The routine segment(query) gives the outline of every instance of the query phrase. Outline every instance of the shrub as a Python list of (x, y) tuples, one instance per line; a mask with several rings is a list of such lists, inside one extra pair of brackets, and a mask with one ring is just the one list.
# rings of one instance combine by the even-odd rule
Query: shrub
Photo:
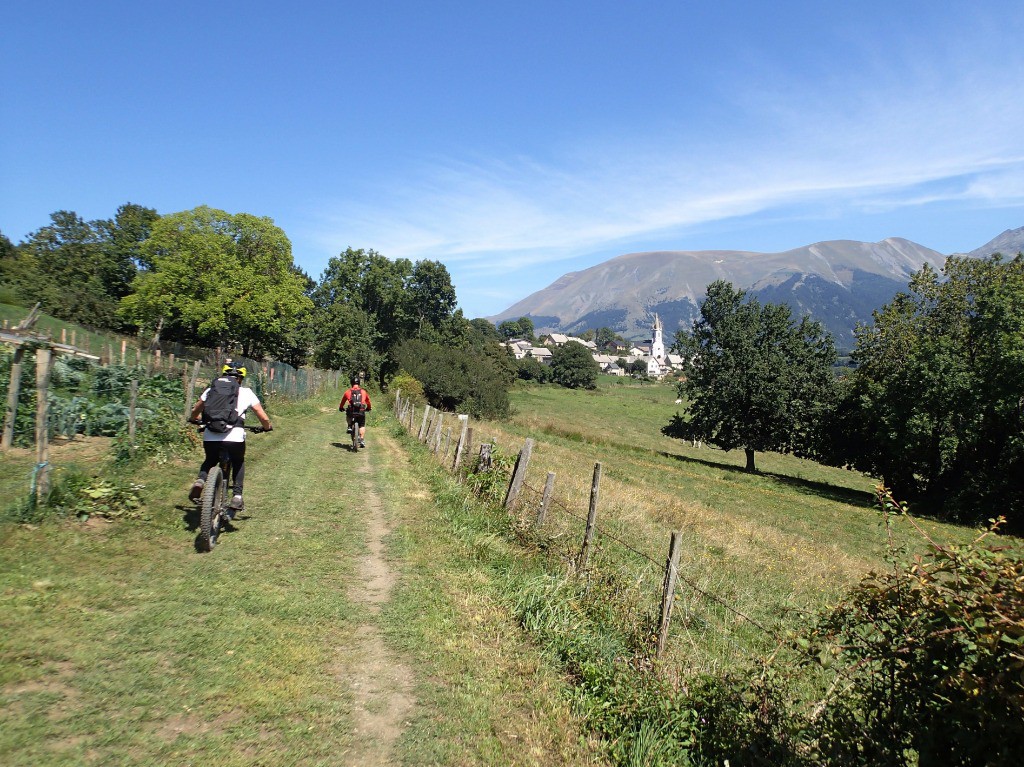
[[(1024, 561), (1019, 550), (993, 543), (991, 530), (968, 546), (942, 546), (930, 541), (930, 555), (897, 568), (890, 574), (871, 574), (813, 629), (806, 645), (810, 657), (841, 663), (850, 682), (829, 704), (819, 725), (818, 739), (824, 756), (833, 764), (913, 764), (907, 750), (915, 751), (920, 764), (995, 766), (1017, 764), (1024, 749)], [(878, 494), (888, 514), (905, 510), (882, 488)]]

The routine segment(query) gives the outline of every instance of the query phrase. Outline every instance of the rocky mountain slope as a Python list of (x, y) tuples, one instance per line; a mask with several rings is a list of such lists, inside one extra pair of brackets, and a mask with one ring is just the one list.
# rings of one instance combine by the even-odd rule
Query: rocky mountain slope
[[(853, 329), (858, 322), (870, 322), (872, 310), (879, 308), (907, 286), (910, 277), (926, 263), (940, 271), (947, 256), (903, 238), (890, 238), (876, 243), (843, 240), (822, 242), (778, 253), (739, 251), (665, 251), (625, 254), (582, 271), (566, 274), (548, 287), (525, 298), (490, 319), (496, 323), (528, 315), (539, 332), (552, 331), (576, 333), (606, 325), (632, 340), (649, 337), (654, 313), (661, 316), (669, 341), (677, 330), (690, 328), (709, 282), (722, 278), (765, 302), (790, 304), (796, 316), (807, 314), (820, 321), (833, 334), (840, 349), (853, 348)], [(1024, 248), (1024, 227), (1006, 232), (967, 255), (984, 256), (994, 252), (1015, 253)]]

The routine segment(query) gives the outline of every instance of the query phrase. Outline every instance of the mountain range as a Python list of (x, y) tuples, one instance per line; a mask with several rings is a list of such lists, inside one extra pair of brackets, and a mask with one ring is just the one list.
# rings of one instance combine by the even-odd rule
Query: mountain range
[[(833, 334), (838, 350), (850, 350), (854, 344), (854, 326), (871, 322), (872, 312), (889, 302), (897, 292), (905, 290), (912, 275), (927, 264), (940, 271), (947, 256), (911, 241), (895, 237), (872, 243), (846, 240), (826, 241), (778, 253), (725, 250), (640, 252), (622, 255), (581, 271), (569, 273), (489, 319), (496, 323), (525, 316), (532, 320), (537, 333), (556, 332), (575, 334), (605, 326), (631, 340), (649, 338), (654, 315), (659, 314), (669, 343), (678, 329), (688, 330), (699, 315), (699, 302), (703, 299), (707, 285), (718, 279), (726, 280), (763, 303), (788, 304), (796, 317), (809, 315)], [(982, 258), (997, 252), (1012, 256), (1024, 250), (1024, 227), (1006, 231), (968, 254), (955, 254)]]

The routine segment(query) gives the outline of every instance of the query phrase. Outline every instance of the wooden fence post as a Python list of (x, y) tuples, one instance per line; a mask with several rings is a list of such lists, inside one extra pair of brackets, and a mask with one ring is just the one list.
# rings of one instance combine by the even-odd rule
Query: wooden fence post
[(511, 510), (518, 498), (523, 486), (534, 443), (533, 439), (527, 438), (522, 449), (520, 451), (516, 461), (512, 477), (504, 500), (503, 505), (506, 510)]
[(475, 473), (483, 473), (491, 470), (493, 466), (492, 443), (481, 443), (480, 449), (475, 471)]
[(446, 460), (449, 454), (451, 446), (451, 426), (445, 430), (445, 441), (443, 455), (443, 459)]
[(674, 603), (675, 587), (678, 571), (678, 567), (681, 533), (674, 530), (671, 534), (669, 553), (666, 565), (661, 606), (658, 638), (656, 652), (656, 658), (660, 660), (664, 652), (667, 641), (672, 609)]
[(184, 417), (186, 421), (191, 411), (191, 406), (188, 386), (189, 380), (189, 372), (187, 362), (183, 365), (182, 374), (182, 385), (184, 404)]
[(462, 414), (458, 416), (460, 423), (460, 434), (456, 445), (452, 468), (452, 473), (458, 473), (460, 466), (462, 455), (465, 448), (469, 420), (468, 415)]
[[(468, 453), (471, 449), (472, 446), (474, 429), (471, 427), (467, 427), (465, 442), (461, 449), (463, 453)], [(460, 472), (461, 468), (461, 453), (458, 457), (454, 468), (455, 472)], [(461, 480), (461, 473), (459, 473), (459, 479)]]
[(184, 417), (186, 421), (191, 413), (194, 404), (192, 401), (200, 368), (201, 361), (196, 360), (193, 364), (191, 375), (185, 387), (184, 394)]
[(36, 352), (36, 380), (37, 402), (36, 425), (36, 457), (37, 463), (36, 486), (36, 499), (41, 500), (49, 491), (48, 438), (48, 401), (47, 390), (52, 361), (52, 353), (50, 348), (38, 348)]
[(134, 454), (135, 448), (136, 416), (139, 382), (136, 378), (131, 381), (131, 391), (129, 407), (129, 412), (128, 435), (131, 454)]
[(24, 347), (19, 345), (15, 348), (12, 362), (3, 430), (2, 441), (0, 441), (0, 448), (6, 450), (12, 447), (13, 434), (16, 417), (18, 400), (20, 392), (21, 377), (24, 352)]
[(442, 411), (438, 411), (437, 422), (434, 439), (431, 451), (435, 455), (439, 452), (441, 441), (444, 419), (444, 415)]
[(426, 405), (424, 411), (423, 417), (417, 436), (418, 441), (422, 441), (431, 410), (431, 406)]
[(120, 362), (121, 366), (125, 366), (127, 345), (127, 341), (124, 339), (122, 339), (121, 346), (120, 358)]
[(595, 464), (590, 499), (590, 503), (584, 539), (579, 558), (578, 569), (584, 572), (588, 563), (590, 550), (596, 527), (596, 521), (602, 465), (599, 461)]
[(535, 527), (539, 528), (544, 524), (547, 512), (553, 493), (555, 477), (555, 472), (548, 472), (542, 498), (535, 522)]

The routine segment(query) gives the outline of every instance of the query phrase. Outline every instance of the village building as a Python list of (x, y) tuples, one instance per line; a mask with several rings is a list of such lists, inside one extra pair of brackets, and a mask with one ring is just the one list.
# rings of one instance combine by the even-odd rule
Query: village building
[(681, 356), (667, 353), (663, 337), (663, 327), (657, 313), (652, 327), (653, 337), (644, 344), (632, 346), (625, 354), (598, 353), (596, 342), (558, 333), (552, 333), (541, 337), (539, 346), (524, 339), (512, 339), (504, 343), (516, 360), (531, 358), (545, 365), (550, 365), (553, 354), (552, 347), (557, 348), (571, 341), (575, 341), (591, 351), (592, 356), (602, 373), (620, 376), (627, 375), (626, 369), (618, 364), (621, 359), (628, 367), (639, 360), (646, 365), (646, 372), (649, 377), (659, 379), (672, 372), (682, 370), (683, 361)]

